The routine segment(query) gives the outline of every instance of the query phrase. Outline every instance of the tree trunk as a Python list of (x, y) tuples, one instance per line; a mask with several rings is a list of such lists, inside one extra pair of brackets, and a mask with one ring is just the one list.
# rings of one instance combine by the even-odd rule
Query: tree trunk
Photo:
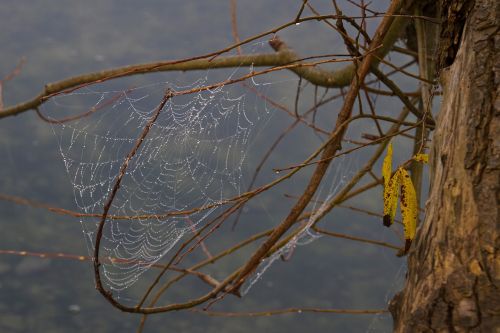
[(441, 66), (450, 66), (440, 72), (444, 93), (433, 141), (431, 175), (431, 190), (426, 206), (426, 217), (419, 230), (408, 258), (408, 275), (405, 288), (391, 302), (390, 309), (394, 319), (394, 332), (500, 332), (500, 260), (498, 256), (499, 244), (498, 236), (500, 173), (500, 104), (499, 96), (500, 66), (499, 4), (498, 0), (442, 0), (441, 4), (442, 22), (441, 44), (439, 52)]

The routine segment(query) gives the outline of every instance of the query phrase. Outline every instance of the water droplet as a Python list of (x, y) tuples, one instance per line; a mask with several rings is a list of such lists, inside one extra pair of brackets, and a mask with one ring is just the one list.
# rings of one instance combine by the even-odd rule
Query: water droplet
[(300, 22), (295, 23), (296, 26), (299, 26), (300, 24)]
[(68, 308), (69, 312), (76, 314), (80, 312), (81, 311), (81, 307), (80, 306), (76, 304), (71, 304), (73, 305), (69, 305)]

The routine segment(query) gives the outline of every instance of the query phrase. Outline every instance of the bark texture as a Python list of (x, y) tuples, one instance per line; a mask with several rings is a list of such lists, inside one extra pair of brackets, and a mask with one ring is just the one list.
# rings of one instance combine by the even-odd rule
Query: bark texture
[(408, 276), (405, 288), (391, 301), (390, 310), (393, 315), (395, 332), (500, 332), (500, 268), (498, 231), (500, 191), (500, 107), (499, 92), (500, 70), (499, 2), (495, 0), (442, 0), (443, 29), (441, 35), (440, 64), (450, 66), (440, 72), (444, 93), (433, 141), (431, 176), (432, 187), (426, 206), (426, 217), (419, 230), (408, 258)]

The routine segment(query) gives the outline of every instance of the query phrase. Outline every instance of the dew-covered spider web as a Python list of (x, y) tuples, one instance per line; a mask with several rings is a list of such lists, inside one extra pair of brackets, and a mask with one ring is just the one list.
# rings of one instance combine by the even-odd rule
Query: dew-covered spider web
[[(212, 76), (213, 72), (203, 72), (203, 77), (192, 80), (186, 79), (160, 80), (152, 83), (109, 85), (90, 85), (68, 93), (53, 96), (44, 107), (53, 120), (53, 129), (59, 141), (60, 153), (72, 185), (77, 209), (84, 215), (80, 220), (90, 256), (94, 254), (97, 227), (120, 171), (148, 123), (161, 104), (167, 91), (173, 92), (173, 97), (168, 99), (136, 153), (129, 161), (105, 221), (100, 247), (101, 279), (107, 287), (118, 294), (136, 283), (144, 273), (190, 235), (215, 217), (233, 199), (247, 189), (244, 181), (249, 147), (274, 110), (274, 105), (263, 98), (270, 90), (289, 93), (298, 80), (295, 76), (275, 76), (272, 83), (261, 77), (250, 78), (242, 82), (245, 86), (217, 84), (253, 72), (254, 67), (231, 70), (229, 77), (222, 74), (215, 80)], [(338, 159), (332, 165), (312, 203), (309, 207), (314, 213), (299, 225), (295, 236), (283, 246), (261, 263), (256, 271), (241, 288), (242, 295), (246, 294), (249, 290), (279, 258), (291, 256), (295, 248), (312, 242), (321, 236), (310, 228), (324, 212), (329, 202), (350, 178), (353, 169), (351, 156)], [(283, 99), (293, 100), (287, 105), (293, 105), (294, 94)]]
[[(100, 248), (103, 280), (110, 289), (120, 291), (133, 285), (142, 274), (174, 247), (185, 234), (192, 232), (208, 218), (218, 206), (241, 193), (242, 168), (245, 162), (247, 147), (257, 125), (269, 116), (268, 108), (256, 109), (245, 107), (245, 94), (233, 94), (224, 84), (212, 89), (204, 89), (191, 94), (171, 97), (166, 103), (134, 157), (130, 160), (105, 222)], [(50, 105), (51, 115), (69, 111), (69, 121), (55, 123), (53, 128), (59, 139), (61, 156), (73, 187), (76, 204), (81, 212), (88, 215), (81, 220), (89, 251), (93, 253), (97, 226), (120, 169), (152, 115), (157, 109), (167, 89), (175, 94), (182, 91), (195, 90), (211, 83), (208, 76), (184, 85), (164, 82), (118, 90), (98, 91), (93, 85), (68, 94), (54, 97)], [(249, 79), (247, 84), (256, 86), (255, 80)], [(189, 210), (190, 214), (170, 215)]]

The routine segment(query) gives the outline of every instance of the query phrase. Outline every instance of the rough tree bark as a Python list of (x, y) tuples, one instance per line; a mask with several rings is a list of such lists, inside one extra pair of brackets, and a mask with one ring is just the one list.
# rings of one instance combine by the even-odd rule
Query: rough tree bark
[(408, 259), (408, 275), (405, 288), (392, 301), (390, 307), (394, 320), (394, 332), (500, 332), (500, 269), (498, 229), (499, 213), (500, 165), (500, 101), (498, 97), (500, 76), (499, 2), (495, 0), (441, 0), (442, 21), (441, 44), (439, 51), (442, 84), (444, 91), (442, 103), (432, 144), (431, 189), (426, 208), (426, 217), (419, 231)]

